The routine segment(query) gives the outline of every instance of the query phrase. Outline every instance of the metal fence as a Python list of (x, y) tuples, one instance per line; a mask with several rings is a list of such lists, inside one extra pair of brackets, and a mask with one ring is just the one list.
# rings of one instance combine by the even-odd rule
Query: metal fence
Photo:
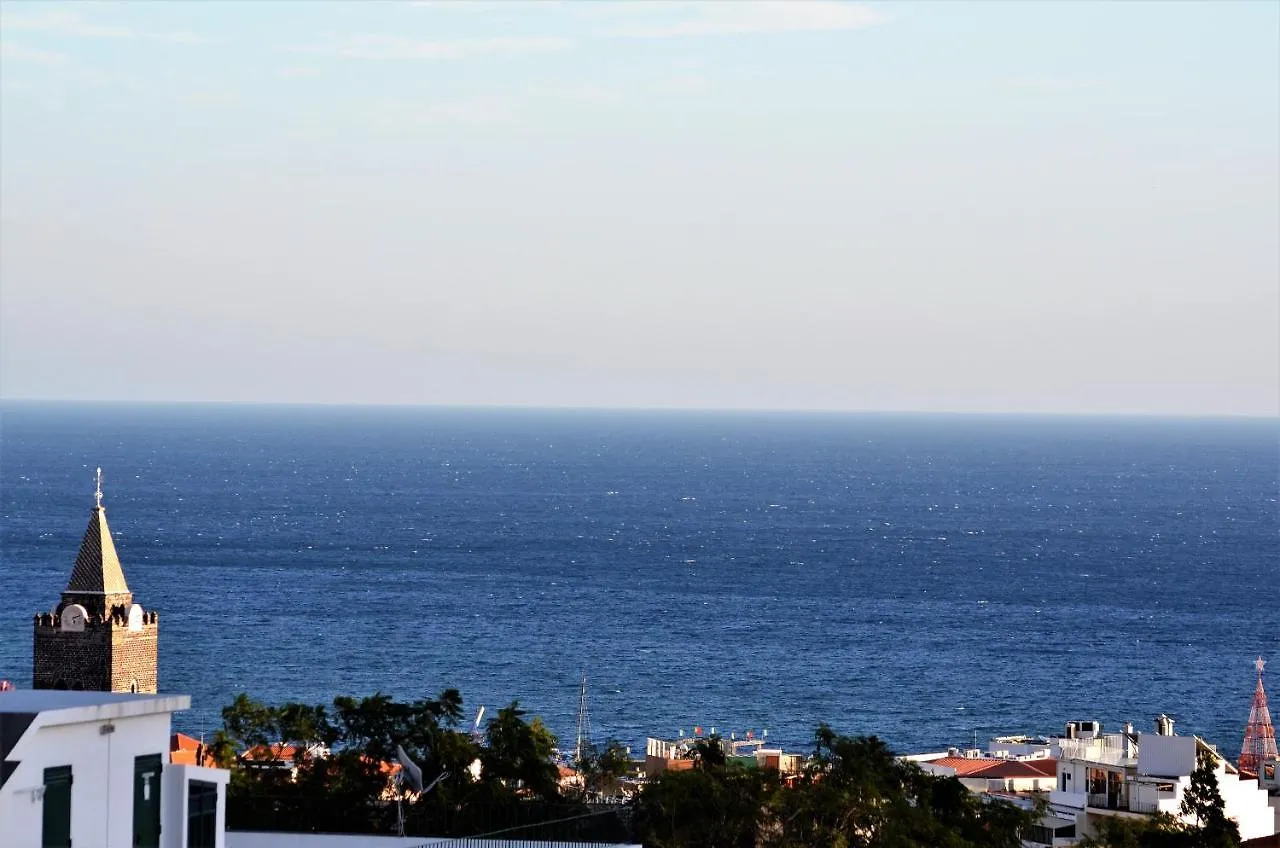
[[(476, 805), (452, 806), (406, 805), (403, 811), (405, 832), (409, 837), (423, 837), (422, 845), (434, 848), (491, 848), (496, 844), (512, 848), (558, 848), (563, 845), (625, 845), (638, 843), (632, 828), (631, 805), (523, 801), (513, 805)], [(313, 833), (364, 835), (394, 835), (398, 830), (395, 804), (343, 803), (324, 799), (255, 795), (230, 795), (227, 804), (227, 830), (236, 831)]]
[(413, 848), (633, 848), (633, 843), (590, 841), (568, 838), (574, 830), (588, 832), (597, 829), (606, 817), (617, 817), (617, 810), (603, 810), (538, 824), (511, 828), (475, 836), (429, 842)]

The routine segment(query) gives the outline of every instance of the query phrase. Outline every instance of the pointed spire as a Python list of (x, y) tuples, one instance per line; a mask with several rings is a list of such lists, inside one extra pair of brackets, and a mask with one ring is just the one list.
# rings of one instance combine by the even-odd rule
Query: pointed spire
[(1240, 769), (1255, 775), (1259, 774), (1264, 763), (1280, 759), (1273, 727), (1263, 683), (1263, 675), (1266, 663), (1260, 656), (1255, 664), (1257, 672), (1257, 682), (1239, 762)]
[(108, 526), (102, 501), (102, 473), (99, 467), (96, 479), (95, 506), (83, 538), (65, 594), (78, 594), (109, 595), (128, 594), (129, 591)]

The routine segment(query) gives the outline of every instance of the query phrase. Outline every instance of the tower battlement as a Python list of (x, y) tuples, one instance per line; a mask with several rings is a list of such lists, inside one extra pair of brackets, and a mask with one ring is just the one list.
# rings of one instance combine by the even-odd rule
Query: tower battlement
[(135, 603), (124, 577), (102, 506), (101, 473), (99, 468), (96, 502), (69, 580), (59, 604), (52, 611), (33, 615), (33, 687), (37, 689), (68, 689), (154, 693), (158, 690), (158, 613)]

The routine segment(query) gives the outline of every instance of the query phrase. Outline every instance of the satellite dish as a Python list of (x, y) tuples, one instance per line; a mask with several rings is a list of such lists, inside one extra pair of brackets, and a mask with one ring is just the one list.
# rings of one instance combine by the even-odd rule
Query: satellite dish
[(401, 781), (406, 784), (416, 792), (422, 792), (424, 788), (421, 768), (407, 755), (402, 746), (397, 745), (396, 750), (397, 760), (401, 766)]

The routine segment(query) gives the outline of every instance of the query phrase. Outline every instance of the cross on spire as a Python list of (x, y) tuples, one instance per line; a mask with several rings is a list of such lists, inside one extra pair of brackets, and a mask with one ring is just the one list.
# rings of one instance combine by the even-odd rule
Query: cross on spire
[(96, 470), (96, 489), (95, 494), (96, 508), (100, 509), (102, 505), (103, 494), (102, 489), (102, 470), (99, 466)]
[(1260, 677), (1263, 673), (1266, 665), (1267, 664), (1260, 655), (1255, 663), (1255, 667)]

